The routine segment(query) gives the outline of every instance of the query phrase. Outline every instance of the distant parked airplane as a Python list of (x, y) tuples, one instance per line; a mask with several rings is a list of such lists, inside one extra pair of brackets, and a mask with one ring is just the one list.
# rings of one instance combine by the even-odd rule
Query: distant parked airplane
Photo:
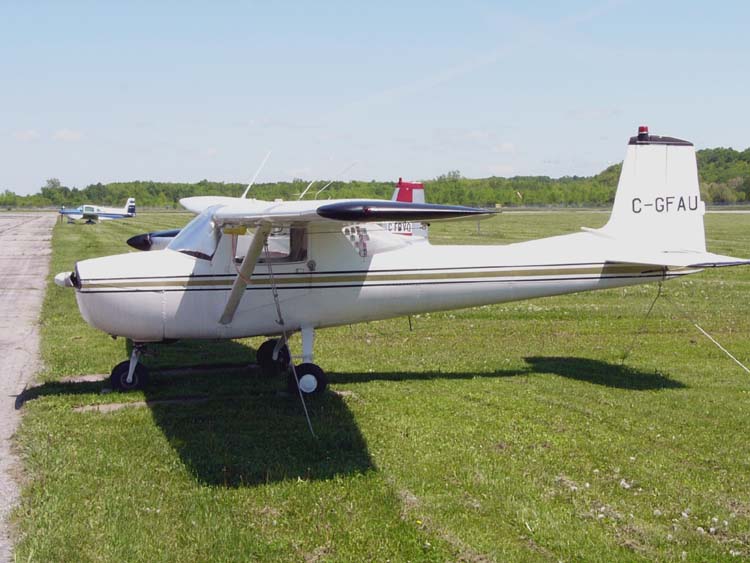
[(136, 215), (136, 209), (135, 198), (130, 197), (123, 208), (102, 207), (90, 204), (86, 204), (74, 209), (66, 209), (62, 207), (59, 212), (61, 216), (66, 216), (71, 223), (76, 220), (85, 219), (89, 224), (100, 220), (111, 220), (132, 217)]
[[(400, 177), (397, 185), (392, 197), (392, 201), (408, 203), (425, 203), (425, 192), (423, 183), (411, 182), (406, 182)], [(388, 231), (394, 234), (406, 236), (413, 236), (420, 239), (427, 240), (428, 236), (428, 226), (424, 223), (400, 222), (389, 222), (383, 223), (383, 227)]]

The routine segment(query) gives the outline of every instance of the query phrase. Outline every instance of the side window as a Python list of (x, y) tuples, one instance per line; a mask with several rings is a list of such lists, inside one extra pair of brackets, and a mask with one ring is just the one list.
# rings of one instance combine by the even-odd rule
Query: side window
[[(270, 259), (273, 263), (299, 262), (307, 260), (307, 228), (299, 226), (293, 226), (273, 229), (268, 238), (268, 252)], [(235, 255), (236, 262), (242, 262), (254, 235), (249, 234), (238, 237)], [(261, 254), (259, 262), (267, 262), (265, 250)]]

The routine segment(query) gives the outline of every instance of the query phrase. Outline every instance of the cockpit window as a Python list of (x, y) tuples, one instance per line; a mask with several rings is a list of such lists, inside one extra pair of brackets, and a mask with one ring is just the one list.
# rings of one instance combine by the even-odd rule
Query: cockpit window
[(216, 227), (212, 219), (214, 211), (220, 206), (212, 206), (205, 210), (184, 227), (174, 239), (170, 243), (167, 248), (201, 259), (211, 260), (217, 248), (222, 233)]
[[(259, 263), (267, 262), (269, 258), (271, 262), (298, 262), (307, 260), (307, 230), (305, 226), (292, 225), (273, 229), (268, 238), (268, 254), (264, 249), (259, 259)], [(235, 261), (241, 263), (255, 234), (252, 233), (238, 237), (235, 254)]]

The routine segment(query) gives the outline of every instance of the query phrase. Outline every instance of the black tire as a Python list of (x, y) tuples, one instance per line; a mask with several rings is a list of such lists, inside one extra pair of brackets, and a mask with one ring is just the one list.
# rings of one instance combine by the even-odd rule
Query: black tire
[[(290, 372), (288, 379), (288, 386), (289, 392), (296, 395), (298, 392), (297, 380), (299, 380), (299, 387), (304, 395), (316, 395), (322, 393), (326, 388), (328, 383), (327, 378), (323, 370), (315, 364), (311, 363), (304, 363), (295, 367), (294, 372)], [(297, 378), (295, 380), (295, 371)]]
[(131, 383), (126, 382), (129, 369), (129, 359), (116, 365), (113, 369), (110, 376), (110, 382), (113, 390), (124, 392), (142, 389), (149, 383), (149, 375), (148, 370), (143, 364), (139, 363), (136, 366)]
[(290, 364), (291, 358), (288, 346), (284, 345), (279, 351), (278, 358), (275, 362), (273, 359), (273, 351), (279, 339), (269, 339), (262, 344), (256, 351), (256, 360), (263, 374), (269, 376), (274, 376), (284, 372)]

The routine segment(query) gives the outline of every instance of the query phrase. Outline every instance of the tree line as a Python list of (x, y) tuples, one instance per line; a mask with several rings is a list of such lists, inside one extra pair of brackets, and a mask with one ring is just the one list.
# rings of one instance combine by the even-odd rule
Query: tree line
[[(480, 179), (463, 178), (456, 169), (424, 183), (429, 202), (487, 207), (501, 206), (545, 206), (576, 207), (607, 206), (612, 204), (621, 166), (616, 164), (593, 176), (552, 178), (545, 176), (492, 177)], [(185, 197), (201, 195), (240, 196), (247, 186), (240, 183), (215, 182), (204, 180), (194, 183), (139, 181), (90, 184), (83, 188), (63, 186), (59, 180), (52, 178), (35, 194), (23, 196), (6, 189), (0, 193), (0, 207), (76, 207), (82, 203), (122, 206), (128, 197), (135, 197), (139, 208), (180, 209), (179, 200)], [(740, 152), (729, 148), (697, 150), (699, 176), (703, 201), (713, 204), (730, 204), (750, 202), (750, 148)], [(367, 198), (390, 199), (394, 188), (394, 182), (372, 181), (333, 182), (318, 198)], [(290, 182), (280, 182), (257, 184), (252, 188), (252, 197), (263, 199), (297, 199), (308, 184), (306, 180), (296, 179)], [(317, 189), (314, 185), (305, 197), (312, 198)]]

